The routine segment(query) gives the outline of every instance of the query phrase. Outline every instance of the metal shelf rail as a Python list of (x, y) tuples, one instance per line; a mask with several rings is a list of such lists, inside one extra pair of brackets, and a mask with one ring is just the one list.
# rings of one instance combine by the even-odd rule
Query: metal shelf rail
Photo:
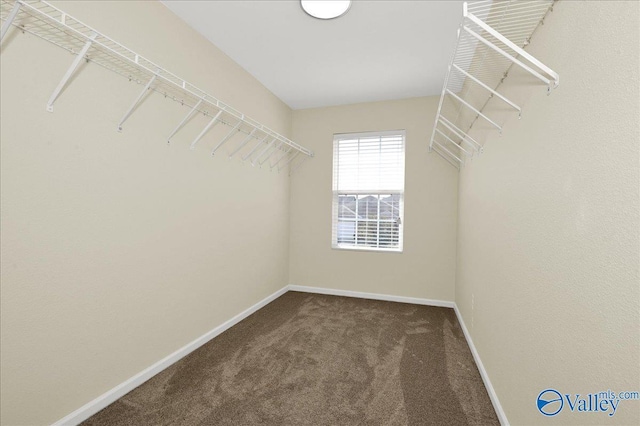
[(537, 27), (543, 23), (548, 12), (553, 10), (554, 0), (483, 0), (463, 3), (463, 18), (458, 31), (457, 45), (448, 68), (428, 150), (436, 153), (459, 170), (467, 160), (483, 152), (483, 146), (468, 134), (476, 121), (480, 120), (501, 132), (503, 126), (484, 111), (489, 100), (495, 97), (501, 100), (505, 107), (521, 114), (521, 107), (497, 90), (514, 66), (522, 69), (532, 76), (534, 80), (547, 86), (549, 92), (559, 84), (558, 74), (524, 50)]
[(211, 118), (206, 126), (191, 143), (190, 148), (194, 149), (196, 145), (212, 127), (220, 123), (230, 126), (231, 130), (216, 144), (211, 153), (215, 155), (219, 148), (238, 134), (246, 135), (230, 155), (229, 159), (253, 142), (254, 146), (247, 155), (238, 156), (244, 161), (250, 160), (251, 164), (261, 166), (268, 161), (269, 168), (280, 170), (288, 167), (291, 174), (304, 160), (313, 156), (313, 152), (265, 126), (149, 60), (118, 43), (45, 1), (1, 0), (0, 14), (1, 22), (0, 43), (12, 25), (22, 31), (35, 35), (69, 51), (76, 55), (72, 63), (46, 104), (47, 111), (53, 112), (55, 102), (83, 60), (102, 66), (144, 86), (143, 90), (123, 116), (117, 126), (118, 131), (122, 131), (123, 125), (150, 90), (161, 94), (190, 108), (189, 113), (167, 136), (167, 143), (184, 127), (195, 114), (200, 113)]

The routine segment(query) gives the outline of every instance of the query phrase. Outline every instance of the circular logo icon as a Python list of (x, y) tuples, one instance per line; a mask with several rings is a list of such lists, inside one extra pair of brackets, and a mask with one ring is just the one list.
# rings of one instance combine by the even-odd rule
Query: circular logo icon
[(541, 414), (548, 416), (554, 416), (562, 410), (564, 402), (563, 401), (562, 396), (557, 390), (551, 389), (546, 389), (539, 394), (537, 398), (537, 407)]

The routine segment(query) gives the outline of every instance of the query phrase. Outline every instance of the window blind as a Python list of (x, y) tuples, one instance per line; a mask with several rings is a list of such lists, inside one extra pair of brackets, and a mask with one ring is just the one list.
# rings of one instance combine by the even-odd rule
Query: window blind
[(352, 134), (340, 134), (334, 136), (333, 180), (333, 209), (332, 244), (333, 248), (355, 248), (396, 251), (402, 251), (402, 224), (404, 201), (404, 176), (405, 136), (404, 131)]

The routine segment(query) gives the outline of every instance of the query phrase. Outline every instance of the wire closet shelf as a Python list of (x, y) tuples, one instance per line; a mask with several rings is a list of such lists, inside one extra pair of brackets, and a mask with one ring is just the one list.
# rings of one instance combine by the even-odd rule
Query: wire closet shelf
[(501, 132), (502, 126), (484, 110), (491, 98), (498, 98), (504, 107), (521, 114), (521, 106), (499, 92), (499, 88), (513, 67), (523, 70), (536, 82), (547, 86), (548, 93), (560, 83), (558, 74), (524, 50), (538, 26), (542, 24), (548, 12), (552, 11), (555, 0), (484, 0), (463, 3), (463, 18), (459, 28), (456, 47), (448, 68), (428, 150), (438, 154), (456, 168), (460, 169), (466, 161), (483, 152), (483, 145), (469, 135), (471, 129), (478, 120)]
[(0, 43), (12, 25), (20, 30), (46, 40), (74, 54), (74, 60), (47, 102), (46, 109), (52, 113), (55, 102), (83, 60), (104, 67), (144, 86), (143, 90), (123, 116), (117, 127), (120, 132), (124, 124), (149, 91), (154, 91), (189, 108), (189, 112), (167, 136), (167, 143), (185, 126), (195, 114), (200, 113), (208, 117), (207, 124), (191, 143), (190, 148), (194, 149), (196, 145), (212, 127), (219, 123), (229, 126), (230, 130), (213, 148), (211, 155), (215, 154), (219, 148), (239, 133), (245, 136), (230, 154), (229, 158), (239, 153), (243, 161), (250, 160), (251, 164), (261, 166), (267, 162), (270, 168), (279, 170), (289, 167), (290, 173), (309, 157), (313, 157), (313, 152), (254, 120), (216, 98), (85, 24), (45, 1), (1, 0), (0, 7), (1, 28)]

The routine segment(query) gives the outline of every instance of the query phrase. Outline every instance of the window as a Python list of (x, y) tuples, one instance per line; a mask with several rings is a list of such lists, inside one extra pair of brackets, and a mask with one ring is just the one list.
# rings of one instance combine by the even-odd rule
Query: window
[(334, 135), (332, 247), (342, 249), (359, 249), (383, 251), (403, 251), (404, 169), (405, 131), (383, 132)]

